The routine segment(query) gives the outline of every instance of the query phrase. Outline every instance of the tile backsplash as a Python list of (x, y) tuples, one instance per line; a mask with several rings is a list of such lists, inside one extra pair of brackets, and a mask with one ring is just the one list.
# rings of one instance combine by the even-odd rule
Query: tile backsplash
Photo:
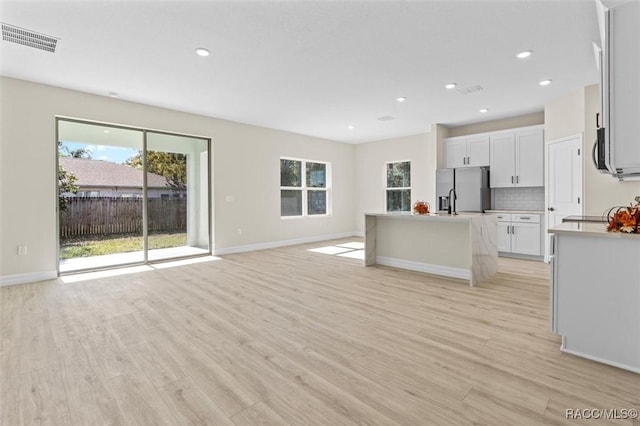
[(501, 210), (544, 210), (545, 203), (544, 194), (544, 187), (526, 187), (522, 188), (496, 188), (491, 190), (492, 205), (492, 209)]

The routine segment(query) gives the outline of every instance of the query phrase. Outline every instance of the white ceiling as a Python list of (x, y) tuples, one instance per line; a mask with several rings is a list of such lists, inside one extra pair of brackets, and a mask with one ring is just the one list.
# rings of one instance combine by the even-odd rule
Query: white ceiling
[[(427, 132), (433, 122), (453, 126), (540, 111), (549, 100), (598, 80), (591, 42), (599, 39), (594, 0), (410, 1), (121, 1), (62, 1), (0, 0), (0, 21), (59, 38), (57, 52), (49, 53), (4, 41), (0, 42), (0, 74), (102, 95), (116, 92), (121, 99), (352, 143)], [(453, 80), (460, 89), (480, 84), (484, 90), (466, 95), (443, 87)], [(516, 52), (532, 49), (534, 54), (526, 60), (515, 59)], [(212, 54), (205, 58), (195, 55), (195, 47), (207, 47)], [(552, 79), (552, 85), (540, 87), (539, 80)], [(377, 117), (392, 116), (396, 119), (382, 122)], [(398, 96), (407, 96), (406, 103), (395, 102)], [(477, 112), (483, 107), (490, 108), (487, 114)]]

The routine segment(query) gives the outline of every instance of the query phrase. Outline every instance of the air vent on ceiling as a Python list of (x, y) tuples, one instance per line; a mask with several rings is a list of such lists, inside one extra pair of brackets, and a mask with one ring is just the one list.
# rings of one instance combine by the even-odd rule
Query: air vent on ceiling
[(387, 121), (394, 120), (394, 117), (390, 116), (387, 115), (387, 116), (378, 117), (377, 120), (382, 121)]
[(458, 92), (463, 95), (469, 94), (481, 91), (483, 90), (483, 87), (479, 85), (473, 85), (475, 86), (470, 86), (465, 88), (461, 88), (457, 89)]
[(4, 23), (2, 23), (2, 38), (3, 40), (42, 50), (50, 52), (55, 52), (58, 40), (57, 38), (42, 34), (29, 30)]

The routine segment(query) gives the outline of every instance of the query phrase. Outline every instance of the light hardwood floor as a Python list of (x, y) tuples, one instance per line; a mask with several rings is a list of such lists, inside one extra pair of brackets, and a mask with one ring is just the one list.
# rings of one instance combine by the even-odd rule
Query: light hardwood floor
[[(603, 424), (607, 422), (565, 420), (565, 409), (640, 408), (640, 376), (559, 352), (560, 339), (548, 331), (548, 264), (501, 258), (499, 274), (476, 289), (457, 281), (383, 267), (363, 267), (360, 260), (309, 252), (310, 248), (357, 240), (350, 239), (225, 256), (222, 260), (95, 280), (63, 284), (60, 280), (0, 288), (0, 424), (4, 425), (170, 425), (193, 424), (220, 425), (299, 425), (308, 424), (451, 425)], [(614, 424), (640, 424), (619, 419)]]

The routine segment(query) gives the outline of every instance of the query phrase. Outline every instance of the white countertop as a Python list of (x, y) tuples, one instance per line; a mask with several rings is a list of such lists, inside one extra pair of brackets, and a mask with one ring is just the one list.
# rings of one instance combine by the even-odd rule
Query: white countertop
[(592, 236), (610, 238), (628, 238), (640, 240), (640, 234), (632, 234), (621, 232), (608, 232), (606, 228), (606, 224), (600, 223), (578, 222), (568, 222), (560, 224), (555, 227), (548, 230), (549, 233), (558, 234), (563, 234), (579, 236)]
[(520, 214), (542, 214), (546, 213), (542, 210), (500, 210), (494, 209), (496, 210), (487, 210), (484, 212), (489, 213), (501, 213)]
[(486, 215), (482, 213), (462, 213), (455, 215), (441, 214), (433, 213), (424, 215), (409, 213), (411, 212), (399, 212), (397, 213), (365, 213), (365, 216), (369, 216), (382, 218), (414, 220), (437, 221), (462, 222), (469, 222), (475, 218)]

